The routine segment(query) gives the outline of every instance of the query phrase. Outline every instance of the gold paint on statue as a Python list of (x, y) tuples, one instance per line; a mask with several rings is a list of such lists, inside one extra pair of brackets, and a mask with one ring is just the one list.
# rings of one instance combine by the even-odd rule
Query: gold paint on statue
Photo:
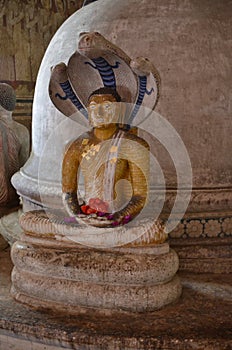
[[(126, 215), (131, 218), (135, 217), (143, 208), (146, 202), (148, 194), (149, 160), (149, 147), (146, 141), (131, 133), (120, 129), (118, 122), (121, 111), (120, 112), (121, 103), (117, 101), (113, 94), (111, 94), (97, 94), (90, 97), (88, 109), (90, 124), (94, 127), (91, 131), (71, 143), (64, 156), (62, 174), (62, 189), (64, 194), (71, 194), (72, 201), (77, 199), (78, 182), (77, 175), (80, 168), (83, 175), (85, 188), (85, 196), (84, 200), (87, 205), (90, 198), (99, 198), (108, 203), (114, 215), (114, 219), (120, 224)], [(76, 206), (76, 211), (73, 210), (74, 207), (66, 200), (66, 208), (70, 215), (78, 217), (79, 206)], [(98, 226), (98, 220), (102, 222), (102, 218), (96, 217), (96, 226)]]
[(83, 139), (82, 144), (83, 145), (87, 145), (89, 141), (88, 139)]
[(111, 163), (116, 163), (117, 162), (117, 158), (113, 158), (111, 159), (110, 160)]
[(114, 153), (117, 152), (118, 148), (117, 146), (112, 146), (110, 149), (110, 153)]

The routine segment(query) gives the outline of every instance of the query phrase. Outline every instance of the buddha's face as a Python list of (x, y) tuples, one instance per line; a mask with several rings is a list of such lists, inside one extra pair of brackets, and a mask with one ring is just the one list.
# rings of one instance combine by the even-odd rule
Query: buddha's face
[(115, 98), (115, 97), (109, 94), (104, 94), (106, 95), (94, 95), (90, 98), (88, 108), (88, 112), (90, 125), (96, 128), (104, 128), (108, 126), (113, 123), (117, 123), (119, 117), (118, 108), (119, 102), (118, 104)]

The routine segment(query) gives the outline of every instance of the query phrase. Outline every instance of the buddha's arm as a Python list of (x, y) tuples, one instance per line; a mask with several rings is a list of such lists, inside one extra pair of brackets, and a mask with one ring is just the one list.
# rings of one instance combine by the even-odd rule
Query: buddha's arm
[(133, 150), (133, 154), (132, 161), (129, 161), (130, 182), (132, 186), (133, 192), (132, 198), (126, 206), (115, 215), (115, 219), (119, 221), (123, 220), (126, 216), (130, 216), (132, 218), (136, 216), (143, 208), (146, 202), (148, 196), (149, 186), (149, 167), (150, 161), (149, 150), (149, 146), (144, 141), (141, 145), (140, 143), (137, 148)]
[(78, 146), (75, 142), (70, 145), (66, 151), (63, 159), (62, 168), (62, 183), (63, 201), (66, 211), (72, 216), (76, 216), (80, 211), (80, 207), (78, 202), (77, 193), (77, 174), (79, 166), (80, 161), (80, 157), (78, 147)]

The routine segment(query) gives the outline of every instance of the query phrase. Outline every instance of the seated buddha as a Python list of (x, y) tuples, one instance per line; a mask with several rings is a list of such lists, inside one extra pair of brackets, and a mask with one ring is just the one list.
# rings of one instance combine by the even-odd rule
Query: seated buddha
[(30, 142), (29, 137), (29, 132), (26, 127), (14, 121), (12, 117), (12, 114), (15, 108), (16, 100), (16, 95), (14, 89), (9, 85), (5, 83), (0, 83), (0, 218), (2, 213), (5, 214), (7, 207), (13, 207), (19, 205), (19, 199), (17, 194), (11, 183), (11, 176), (20, 169), (28, 158)]
[[(144, 207), (148, 198), (149, 186), (148, 180), (149, 174), (149, 147), (146, 141), (130, 131), (123, 126), (124, 106), (119, 95), (115, 89), (103, 87), (95, 91), (89, 96), (87, 108), (88, 112), (88, 119), (92, 129), (79, 137), (67, 146), (63, 160), (62, 169), (62, 183), (63, 201), (66, 209), (70, 216), (75, 218), (77, 222), (90, 224), (94, 226), (103, 227), (111, 227), (126, 224), (139, 214)], [(84, 188), (84, 198), (80, 198), (79, 178), (83, 176)]]

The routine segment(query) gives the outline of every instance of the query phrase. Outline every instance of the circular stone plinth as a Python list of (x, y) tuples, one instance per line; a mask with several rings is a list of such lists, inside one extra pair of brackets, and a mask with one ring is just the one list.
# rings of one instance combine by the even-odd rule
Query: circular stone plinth
[[(83, 308), (92, 308), (100, 310), (110, 309), (140, 312), (156, 310), (178, 299), (181, 293), (181, 284), (176, 274), (179, 264), (178, 255), (170, 249), (168, 243), (143, 245), (103, 248), (84, 246), (57, 233), (51, 233), (51, 224), (45, 225), (43, 215), (41, 214), (43, 233), (33, 231), (35, 219), (30, 227), (30, 221), (27, 221), (27, 227), (32, 229), (25, 231), (20, 241), (14, 243), (11, 253), (14, 267), (12, 274), (12, 295), (19, 301), (38, 308), (47, 308), (58, 310), (65, 310), (69, 313), (77, 313)], [(40, 227), (40, 216), (35, 214), (36, 220), (36, 228)], [(33, 214), (29, 212), (27, 218), (32, 218)]]
[(84, 224), (76, 221), (75, 218), (66, 217), (67, 213), (60, 210), (52, 211), (37, 210), (24, 213), (20, 218), (20, 224), (24, 231), (36, 239), (47, 238), (66, 243), (72, 241), (80, 245), (83, 245), (95, 248), (107, 248), (119, 246), (144, 246), (153, 244), (157, 245), (163, 243), (167, 238), (167, 234), (164, 226), (160, 221), (149, 218), (136, 218), (125, 225), (114, 227), (96, 227), (88, 224)]
[(19, 224), (19, 218), (22, 213), (22, 209), (17, 210), (4, 216), (0, 219), (0, 232), (7, 242), (11, 245), (16, 241), (19, 239), (21, 232), (22, 234), (22, 229)]
[(147, 253), (145, 247), (139, 249), (139, 253), (136, 252), (137, 248), (130, 248), (131, 251), (120, 249), (95, 250), (91, 248), (46, 247), (46, 239), (43, 247), (30, 245), (24, 242), (16, 242), (12, 249), (12, 259), (15, 266), (12, 275), (12, 293), (16, 300), (38, 307), (61, 310), (65, 308), (70, 313), (80, 312), (80, 308), (87, 307), (101, 309), (119, 309), (139, 312), (156, 310), (178, 299), (181, 293), (181, 287), (178, 277), (174, 277), (178, 267), (178, 256), (172, 249), (164, 254), (158, 254)]

